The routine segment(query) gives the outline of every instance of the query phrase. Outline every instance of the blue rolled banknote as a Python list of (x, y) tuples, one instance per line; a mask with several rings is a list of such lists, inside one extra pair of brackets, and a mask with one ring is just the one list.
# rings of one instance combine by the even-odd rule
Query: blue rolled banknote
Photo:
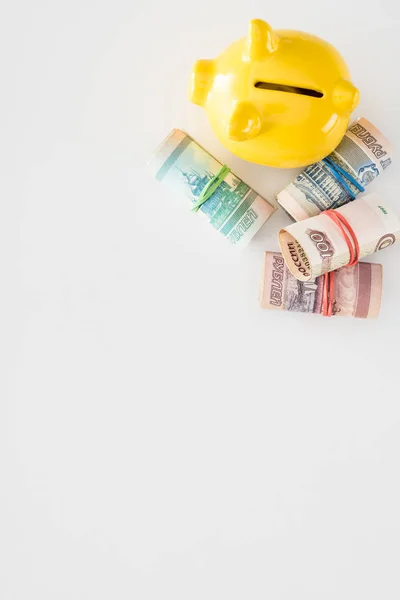
[(277, 195), (278, 202), (285, 211), (297, 221), (316, 216), (321, 212), (328, 209), (335, 209), (355, 199), (369, 184), (373, 180), (389, 167), (392, 161), (392, 148), (387, 139), (365, 118), (360, 118), (351, 125), (337, 148), (325, 159), (309, 166), (291, 183)]

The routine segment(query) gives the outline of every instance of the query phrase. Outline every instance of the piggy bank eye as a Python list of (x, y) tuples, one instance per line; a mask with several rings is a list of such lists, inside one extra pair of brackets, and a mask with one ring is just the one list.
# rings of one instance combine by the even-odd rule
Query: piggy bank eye
[(325, 95), (323, 93), (317, 90), (295, 86), (286, 85), (269, 82), (257, 81), (254, 85), (255, 88), (266, 90), (278, 91), (295, 94), (308, 96), (317, 98), (321, 98)]

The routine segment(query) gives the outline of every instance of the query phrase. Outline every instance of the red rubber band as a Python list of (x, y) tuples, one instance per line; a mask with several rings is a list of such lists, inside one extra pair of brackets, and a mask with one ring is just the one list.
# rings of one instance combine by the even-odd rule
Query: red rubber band
[[(322, 213), (329, 217), (336, 225), (342, 234), (347, 244), (350, 257), (347, 266), (353, 266), (358, 263), (360, 252), (360, 248), (358, 240), (354, 231), (344, 216), (338, 212), (330, 209)], [(333, 313), (333, 305), (335, 289), (335, 272), (332, 271), (324, 274), (323, 289), (323, 294), (322, 315), (330, 317)]]
[(347, 266), (351, 266), (356, 265), (359, 259), (360, 249), (359, 245), (358, 240), (354, 231), (350, 225), (345, 217), (340, 213), (336, 211), (329, 209), (323, 213), (331, 219), (337, 226), (341, 232), (347, 244), (350, 256), (350, 259)]
[(335, 271), (327, 273), (325, 272), (323, 282), (323, 299), (322, 312), (323, 316), (332, 316), (333, 312), (333, 307), (335, 284)]

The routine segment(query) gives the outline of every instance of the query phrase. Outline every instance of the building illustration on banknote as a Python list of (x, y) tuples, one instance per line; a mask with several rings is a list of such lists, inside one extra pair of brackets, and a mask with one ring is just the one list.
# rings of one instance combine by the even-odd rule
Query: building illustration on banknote
[(285, 305), (287, 306), (287, 310), (291, 311), (306, 312), (320, 312), (314, 309), (316, 302), (316, 297), (318, 293), (318, 283), (316, 279), (312, 280), (305, 285), (304, 282), (301, 282), (291, 277), (287, 277), (286, 281), (285, 300)]
[[(233, 176), (231, 177), (232, 187), (226, 180), (222, 181), (216, 190), (212, 195), (209, 200), (202, 205), (201, 210), (206, 214), (212, 216), (222, 203), (226, 209), (231, 210), (237, 206), (249, 190), (249, 187), (238, 179)], [(181, 174), (182, 179), (187, 188), (190, 193), (192, 203), (195, 203), (206, 185), (213, 179), (214, 175), (211, 171), (205, 170), (202, 174), (193, 167), (186, 171), (177, 166), (175, 167)]]
[[(349, 201), (349, 187), (355, 196), (360, 192), (354, 185), (351, 180), (347, 180), (343, 183), (332, 170), (333, 164), (337, 165), (351, 176), (355, 176), (363, 188), (367, 187), (380, 173), (377, 164), (371, 160), (367, 153), (349, 137), (345, 136), (337, 148), (329, 155), (330, 165), (323, 161), (318, 162), (306, 168), (296, 179), (296, 185), (301, 192), (321, 210), (325, 209), (327, 204), (332, 208), (336, 208)], [(385, 170), (391, 163), (390, 157), (380, 161), (381, 169)]]

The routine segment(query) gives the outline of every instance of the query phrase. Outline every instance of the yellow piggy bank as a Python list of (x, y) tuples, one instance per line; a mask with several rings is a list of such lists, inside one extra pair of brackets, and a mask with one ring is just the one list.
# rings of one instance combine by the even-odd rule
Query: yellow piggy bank
[(359, 92), (349, 80), (349, 71), (342, 57), (333, 46), (314, 36), (300, 32), (283, 30), (275, 31), (263, 20), (251, 20), (247, 37), (234, 42), (215, 60), (200, 60), (195, 63), (192, 74), (189, 94), (191, 101), (204, 107), (217, 137), (233, 153), (246, 160), (273, 167), (290, 168), (303, 166), (316, 162), (329, 154), (339, 143), (346, 131), (351, 114), (359, 100)]

